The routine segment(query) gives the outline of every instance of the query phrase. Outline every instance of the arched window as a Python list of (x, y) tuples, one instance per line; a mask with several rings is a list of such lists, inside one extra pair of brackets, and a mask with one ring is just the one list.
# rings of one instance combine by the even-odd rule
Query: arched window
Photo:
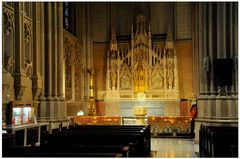
[(63, 5), (63, 19), (64, 17), (63, 21), (64, 29), (73, 34), (74, 36), (75, 34), (75, 20), (74, 16), (75, 10), (74, 4), (69, 2), (64, 2)]

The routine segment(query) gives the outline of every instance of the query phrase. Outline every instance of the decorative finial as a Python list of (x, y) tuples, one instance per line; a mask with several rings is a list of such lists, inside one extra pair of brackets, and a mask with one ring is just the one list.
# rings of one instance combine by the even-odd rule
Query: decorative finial
[(115, 31), (113, 28), (112, 31), (111, 38), (110, 51), (117, 51), (117, 43)]
[(150, 19), (149, 21), (149, 32), (151, 32)]
[(167, 37), (166, 41), (170, 41), (168, 42), (173, 41), (172, 31), (172, 27), (170, 23), (168, 23), (168, 26)]
[(168, 25), (168, 29), (166, 41), (166, 48), (169, 49), (174, 49), (174, 43), (172, 33), (172, 26), (169, 21)]

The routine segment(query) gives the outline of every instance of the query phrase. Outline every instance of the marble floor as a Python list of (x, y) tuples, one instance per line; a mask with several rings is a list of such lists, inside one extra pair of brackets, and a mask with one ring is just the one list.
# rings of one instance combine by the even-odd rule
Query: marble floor
[(157, 151), (156, 157), (159, 158), (195, 158), (197, 157), (195, 152), (199, 152), (199, 145), (195, 143), (194, 143), (192, 139), (176, 138), (151, 138), (151, 150), (153, 151)]

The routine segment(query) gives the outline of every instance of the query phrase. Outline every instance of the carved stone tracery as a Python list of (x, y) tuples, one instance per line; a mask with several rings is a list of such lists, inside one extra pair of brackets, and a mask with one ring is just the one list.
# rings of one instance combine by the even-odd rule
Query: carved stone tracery
[(13, 33), (14, 27), (14, 16), (13, 12), (12, 12), (8, 9), (5, 7), (3, 7), (3, 23), (5, 35), (9, 35), (12, 31)]
[(26, 20), (28, 19), (25, 17), (24, 24), (24, 36), (26, 43), (29, 43), (31, 40), (32, 32), (31, 34), (32, 30), (32, 25), (30, 20)]
[[(67, 101), (72, 99), (73, 91), (74, 90), (75, 90), (75, 97), (78, 96), (79, 96), (80, 88), (80, 72), (82, 67), (81, 64), (82, 46), (79, 40), (68, 32), (64, 31), (64, 51), (65, 69), (65, 78), (66, 96)], [(74, 79), (74, 83), (72, 83), (72, 79)], [(74, 73), (71, 71), (74, 70)], [(77, 91), (79, 92), (76, 93), (76, 90)]]
[[(138, 94), (145, 94), (146, 98), (153, 99), (179, 99), (178, 76), (177, 59), (172, 36), (171, 28), (169, 26), (167, 37), (164, 45), (160, 47), (156, 47), (151, 38), (150, 25), (147, 33), (145, 25), (145, 18), (142, 14), (137, 17), (137, 26), (135, 34), (132, 27), (131, 45), (124, 43), (117, 42), (114, 30), (113, 30), (112, 34), (110, 47), (107, 60), (108, 65), (106, 87), (107, 85), (105, 99), (115, 99), (128, 98), (132, 99), (136, 98)], [(130, 48), (127, 46), (131, 46)]]

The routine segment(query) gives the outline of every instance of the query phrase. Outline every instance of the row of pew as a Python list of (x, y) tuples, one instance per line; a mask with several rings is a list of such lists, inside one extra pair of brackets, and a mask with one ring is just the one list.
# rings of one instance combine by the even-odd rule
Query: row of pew
[(199, 156), (202, 157), (238, 157), (238, 127), (222, 126), (207, 126), (202, 124), (200, 127), (199, 134)]
[(21, 146), (10, 146), (4, 149), (3, 157), (149, 157), (151, 150), (150, 129), (150, 125), (135, 126), (109, 125), (77, 125), (73, 126), (70, 126), (69, 129), (64, 129), (60, 131), (54, 131), (50, 135), (47, 131), (41, 135), (41, 141), (40, 146), (23, 147)]

